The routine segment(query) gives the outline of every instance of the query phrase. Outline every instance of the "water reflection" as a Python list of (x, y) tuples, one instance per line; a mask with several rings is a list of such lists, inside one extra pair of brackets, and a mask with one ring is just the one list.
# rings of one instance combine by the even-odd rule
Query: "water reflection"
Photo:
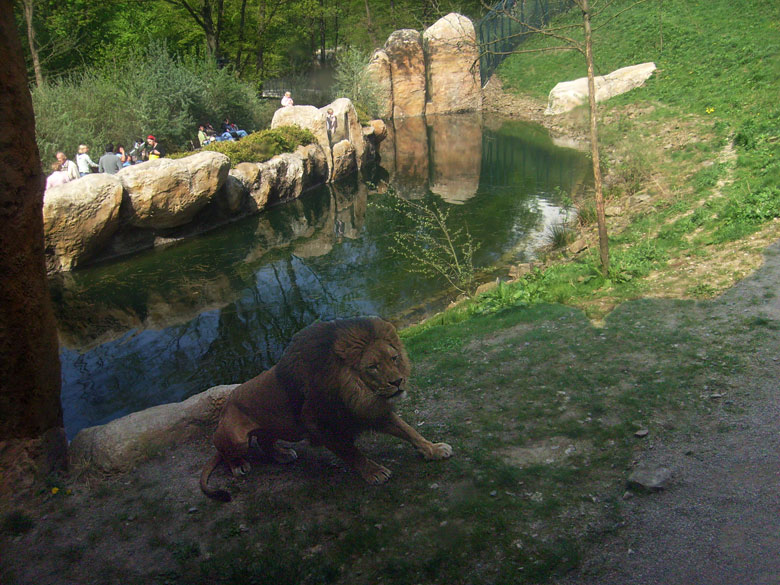
[[(58, 276), (51, 283), (60, 330), (65, 422), (69, 437), (82, 427), (103, 422), (152, 405), (182, 399), (216, 384), (244, 381), (275, 362), (292, 334), (316, 319), (367, 314), (398, 316), (413, 307), (433, 307), (442, 290), (441, 283), (422, 278), (389, 253), (394, 218), (370, 201), (382, 196), (357, 180), (323, 188), (285, 205), (167, 249), (147, 252), (124, 261)], [(485, 123), (478, 117), (413, 118), (390, 128), (381, 152), (382, 161), (369, 180), (380, 192), (390, 184), (401, 196), (449, 202), (451, 218), (467, 224), (472, 235), (481, 244), (474, 260), (480, 267), (522, 258), (547, 224), (558, 217), (560, 198), (586, 179), (587, 161), (579, 152), (557, 149), (539, 130), (516, 124)]]

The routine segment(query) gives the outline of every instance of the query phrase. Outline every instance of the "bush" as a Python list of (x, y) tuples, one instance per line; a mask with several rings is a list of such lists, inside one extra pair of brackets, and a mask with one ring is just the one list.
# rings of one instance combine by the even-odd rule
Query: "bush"
[(310, 144), (315, 141), (314, 135), (308, 130), (293, 126), (283, 126), (273, 129), (269, 129), (254, 133), (238, 141), (231, 141), (215, 142), (206, 146), (203, 150), (221, 152), (230, 158), (232, 167), (241, 162), (263, 162), (278, 154), (295, 150), (298, 146)]
[(132, 55), (125, 61), (113, 64), (100, 71), (79, 73), (33, 89), (32, 94), (36, 117), (36, 136), (43, 161), (52, 160), (57, 150), (63, 150), (73, 159), (79, 143), (87, 143), (94, 154), (101, 153), (105, 143), (132, 145), (133, 140), (153, 133), (170, 152), (188, 148), (197, 135), (197, 125), (203, 121), (221, 122), (226, 115), (249, 132), (259, 129), (268, 116), (268, 108), (249, 85), (239, 80), (229, 68), (218, 68), (213, 61), (182, 60), (172, 56), (162, 47), (150, 52)]
[(355, 107), (359, 118), (362, 122), (379, 117), (379, 110), (378, 87), (366, 74), (366, 68), (371, 56), (352, 47), (338, 54), (335, 73), (334, 88), (335, 95), (349, 98)]

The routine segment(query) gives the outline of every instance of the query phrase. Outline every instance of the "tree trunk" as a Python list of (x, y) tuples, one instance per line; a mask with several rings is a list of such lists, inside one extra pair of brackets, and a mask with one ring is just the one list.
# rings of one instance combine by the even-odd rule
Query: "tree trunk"
[(4, 88), (0, 104), (0, 169), (0, 221), (0, 311), (0, 450), (0, 497), (31, 486), (32, 481), (65, 466), (66, 445), (60, 400), (60, 367), (56, 326), (50, 299), (45, 268), (42, 208), (44, 183), (34, 129), (35, 122), (21, 45), (16, 29), (12, 2), (0, 2), (0, 84)]
[(34, 4), (34, 0), (23, 0), (24, 13), (27, 27), (27, 35), (29, 47), (32, 59), (35, 78), (37, 87), (42, 86), (44, 81), (35, 39), (35, 33), (33, 24)]
[(603, 195), (603, 186), (600, 168), (599, 148), (597, 122), (597, 114), (592, 46), (592, 36), (589, 4), (588, 0), (581, 0), (581, 6), (583, 14), (585, 41), (585, 53), (587, 65), (590, 118), (591, 149), (593, 168), (596, 207), (598, 224), (599, 244), (600, 256), (603, 273), (606, 277), (609, 267), (609, 256), (605, 214), (605, 207)]
[(235, 59), (235, 70), (241, 72), (242, 68), (241, 57), (242, 59), (243, 42), (246, 18), (246, 8), (247, 0), (242, 0), (240, 11), (240, 18), (238, 34), (237, 53)]
[(326, 61), (325, 52), (326, 23), (325, 18), (325, 4), (324, 0), (320, 0), (320, 17), (319, 21), (320, 35), (320, 63), (323, 67)]
[(377, 43), (372, 22), (370, 9), (368, 0), (364, 0), (367, 17), (367, 31), (373, 48), (377, 48)]

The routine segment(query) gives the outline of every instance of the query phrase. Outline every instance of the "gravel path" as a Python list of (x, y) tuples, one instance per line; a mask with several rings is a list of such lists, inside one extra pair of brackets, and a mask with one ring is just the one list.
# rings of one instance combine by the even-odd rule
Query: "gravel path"
[(780, 585), (780, 383), (780, 364), (778, 351), (780, 315), (780, 244), (775, 244), (766, 250), (764, 266), (712, 303), (712, 310), (721, 311), (725, 320), (752, 319), (764, 324), (753, 332), (755, 350), (745, 371), (732, 377), (732, 383), (722, 401), (733, 396), (734, 409), (718, 409), (687, 436), (663, 436), (641, 455), (639, 463), (656, 468), (665, 467), (672, 470), (672, 479), (667, 489), (661, 492), (632, 498), (626, 501), (623, 512), (623, 526), (601, 543), (586, 557), (582, 570), (559, 581), (560, 585), (588, 584), (611, 585)]

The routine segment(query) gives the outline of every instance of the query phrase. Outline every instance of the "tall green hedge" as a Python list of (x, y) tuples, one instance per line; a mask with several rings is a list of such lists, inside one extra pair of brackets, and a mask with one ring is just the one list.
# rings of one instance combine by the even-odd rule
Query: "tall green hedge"
[(152, 134), (170, 151), (188, 149), (191, 140), (197, 143), (198, 123), (209, 121), (217, 128), (226, 115), (250, 133), (266, 125), (277, 105), (261, 101), (251, 86), (241, 81), (227, 68), (219, 69), (213, 61), (176, 58), (168, 54), (164, 46), (146, 53), (141, 53), (98, 70), (79, 73), (33, 89), (32, 94), (36, 117), (36, 135), (43, 162), (53, 160), (55, 152), (61, 149), (73, 159), (79, 144), (89, 144), (93, 156), (102, 154), (104, 145), (110, 143), (132, 146), (134, 140)]

